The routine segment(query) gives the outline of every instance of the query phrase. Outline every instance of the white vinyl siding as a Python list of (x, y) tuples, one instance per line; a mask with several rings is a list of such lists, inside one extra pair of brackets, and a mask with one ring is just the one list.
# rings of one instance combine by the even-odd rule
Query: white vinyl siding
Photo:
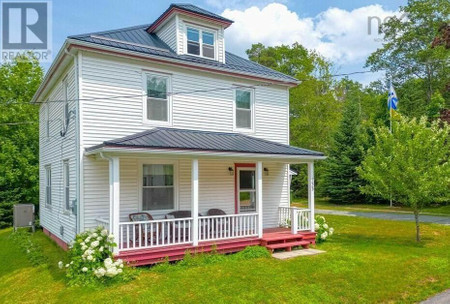
[(176, 27), (176, 19), (177, 18), (173, 17), (165, 23), (156, 33), (158, 37), (168, 45), (173, 51), (177, 51), (177, 39), (176, 34), (177, 36)]
[[(87, 148), (107, 140), (115, 139), (149, 129), (149, 125), (143, 121), (144, 113), (143, 103), (145, 99), (141, 96), (146, 94), (142, 87), (142, 79), (143, 71), (149, 70), (156, 74), (160, 71), (170, 75), (171, 90), (174, 94), (171, 98), (172, 115), (170, 125), (177, 128), (224, 132), (234, 132), (234, 111), (235, 95), (233, 87), (257, 85), (259, 83), (203, 72), (199, 72), (153, 64), (145, 64), (137, 62), (121, 60), (112, 60), (111, 57), (84, 55), (83, 59), (82, 76), (83, 98), (82, 115), (84, 124), (82, 132), (83, 136), (81, 145)], [(254, 127), (251, 136), (281, 143), (288, 144), (288, 91), (285, 87), (277, 86), (257, 86), (253, 89)], [(152, 126), (164, 126), (168, 123), (153, 123)], [(124, 95), (131, 96), (122, 98), (109, 98)], [(231, 88), (227, 89), (216, 90), (217, 88)]]
[[(69, 159), (75, 159), (76, 138), (75, 125), (75, 119), (71, 119), (69, 125), (66, 135), (62, 138), (59, 132), (63, 131), (64, 123), (64, 115), (65, 109), (64, 102), (66, 94), (65, 91), (67, 88), (68, 109), (72, 109), (76, 107), (76, 91), (75, 72), (74, 65), (70, 64), (65, 72), (63, 71), (62, 77), (56, 80), (55, 84), (45, 98), (40, 108), (40, 129), (39, 170), (40, 178), (40, 224), (45, 228), (66, 242), (70, 242), (75, 237), (76, 227), (76, 217), (71, 212), (67, 212), (64, 191), (63, 161)], [(45, 192), (46, 186), (45, 175), (45, 165), (51, 164), (52, 184), (52, 203), (51, 208), (45, 208)], [(69, 164), (69, 183), (71, 186), (69, 190), (69, 201), (74, 200), (76, 195), (76, 163), (72, 160)], [(62, 225), (64, 228), (64, 234), (60, 235)], [(66, 81), (67, 87), (63, 82), (63, 76)]]
[(62, 119), (64, 126), (63, 124), (63, 128), (66, 128), (69, 118), (69, 107), (68, 88), (68, 82), (66, 77), (63, 81), (63, 119)]

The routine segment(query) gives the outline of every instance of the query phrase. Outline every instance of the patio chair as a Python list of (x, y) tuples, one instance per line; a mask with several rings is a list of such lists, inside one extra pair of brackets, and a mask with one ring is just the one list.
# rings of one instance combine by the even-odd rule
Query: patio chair
[[(151, 214), (150, 214), (146, 212), (138, 212), (136, 213), (132, 213), (128, 216), (130, 221), (133, 222), (148, 221), (152, 221), (154, 220)], [(137, 243), (139, 239), (139, 235), (141, 235), (142, 241), (142, 243), (145, 243), (145, 225), (149, 225), (147, 224), (141, 223), (143, 224), (134, 225), (135, 229), (135, 240)], [(154, 229), (153, 234), (154, 235), (151, 234), (150, 229), (151, 228), (147, 227), (147, 242), (150, 246), (151, 244), (151, 238), (153, 235), (153, 241), (155, 244), (157, 236), (156, 229)], [(140, 232), (141, 234), (138, 233)]]
[[(212, 232), (209, 233), (213, 233), (213, 230), (216, 234), (220, 235), (220, 230), (222, 230), (222, 233), (225, 235), (227, 231), (228, 223), (228, 218), (225, 218), (222, 222), (222, 224), (218, 224), (214, 222), (217, 220), (213, 220), (210, 227), (208, 227), (208, 230)], [(221, 209), (216, 208), (212, 208), (207, 211), (207, 215), (210, 216), (226, 215), (226, 212)], [(219, 231), (216, 230), (219, 229)]]

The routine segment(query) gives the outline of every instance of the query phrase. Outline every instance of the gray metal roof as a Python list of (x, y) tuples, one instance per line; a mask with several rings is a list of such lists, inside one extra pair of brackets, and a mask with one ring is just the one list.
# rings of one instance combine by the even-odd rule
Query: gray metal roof
[(225, 64), (214, 60), (188, 55), (178, 55), (154, 33), (150, 34), (145, 30), (152, 24), (145, 24), (126, 28), (69, 36), (69, 39), (77, 40), (94, 44), (132, 51), (150, 55), (154, 55), (170, 59), (175, 59), (187, 63), (204, 65), (233, 73), (252, 74), (261, 77), (285, 82), (296, 83), (300, 82), (296, 78), (289, 76), (233, 54), (229, 52), (225, 52)]
[(162, 128), (160, 127), (121, 138), (103, 142), (102, 144), (88, 148), (86, 151), (91, 151), (106, 147), (137, 148), (185, 150), (220, 152), (232, 152), (262, 154), (284, 155), (295, 156), (323, 156), (323, 153), (273, 142), (237, 133), (231, 133), (191, 130), (168, 128)]
[[(187, 11), (202, 15), (227, 22), (233, 23), (233, 21), (216, 14), (209, 11), (203, 9), (192, 4), (184, 3), (178, 3), (174, 4), (171, 4), (169, 7), (161, 16), (164, 16), (170, 9), (174, 7), (177, 8)], [(158, 21), (161, 17), (160, 17), (154, 22)]]

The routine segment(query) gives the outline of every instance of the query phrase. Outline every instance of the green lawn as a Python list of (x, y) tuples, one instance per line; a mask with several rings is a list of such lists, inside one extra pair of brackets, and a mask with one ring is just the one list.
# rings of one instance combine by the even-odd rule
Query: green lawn
[(124, 284), (94, 289), (66, 286), (63, 273), (55, 265), (65, 254), (39, 231), (32, 238), (44, 247), (50, 263), (37, 267), (31, 266), (24, 255), (8, 237), (10, 229), (0, 231), (0, 303), (52, 303), (59, 302), (82, 303), (90, 302), (111, 303), (125, 302), (142, 303), (149, 302), (168, 303), (172, 302), (205, 303), (213, 302), (226, 303), (264, 302), (275, 303), (285, 302), (300, 303), (356, 303), (395, 302), (410, 303), (422, 300), (444, 290), (450, 286), (450, 227), (430, 224), (422, 224), (423, 240), (421, 244), (414, 243), (414, 223), (334, 216), (327, 216), (328, 222), (335, 228), (336, 234), (331, 240), (316, 247), (328, 251), (324, 254), (281, 261), (270, 258), (239, 261), (228, 258), (216, 264), (188, 267), (173, 267), (164, 273), (146, 267), (134, 281)]
[[(339, 210), (350, 211), (375, 212), (405, 212), (412, 213), (411, 209), (407, 207), (400, 207), (398, 206), (390, 207), (386, 205), (362, 204), (349, 204), (341, 205), (331, 203), (326, 199), (317, 198), (315, 202), (315, 207), (318, 209)], [(430, 207), (424, 208), (422, 214), (437, 215), (450, 216), (450, 204), (448, 205), (442, 205), (434, 207)], [(295, 206), (306, 208), (307, 206), (307, 199), (294, 199), (293, 204)]]

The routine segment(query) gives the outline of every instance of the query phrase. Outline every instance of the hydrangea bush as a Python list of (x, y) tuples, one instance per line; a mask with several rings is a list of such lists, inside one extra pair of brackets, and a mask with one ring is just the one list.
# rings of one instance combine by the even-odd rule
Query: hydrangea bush
[(128, 277), (124, 275), (124, 266), (123, 261), (119, 259), (114, 262), (112, 248), (116, 246), (113, 235), (109, 234), (107, 230), (100, 226), (95, 229), (91, 229), (77, 235), (75, 239), (70, 245), (69, 254), (70, 263), (65, 264), (61, 261), (57, 264), (61, 269), (65, 268), (67, 277), (69, 280), (69, 285), (86, 285), (110, 281), (114, 279), (125, 279)]
[(334, 229), (327, 224), (326, 220), (323, 216), (317, 215), (315, 218), (315, 230), (317, 233), (316, 238), (316, 242), (319, 243), (323, 242), (329, 237), (333, 235), (334, 231)]

